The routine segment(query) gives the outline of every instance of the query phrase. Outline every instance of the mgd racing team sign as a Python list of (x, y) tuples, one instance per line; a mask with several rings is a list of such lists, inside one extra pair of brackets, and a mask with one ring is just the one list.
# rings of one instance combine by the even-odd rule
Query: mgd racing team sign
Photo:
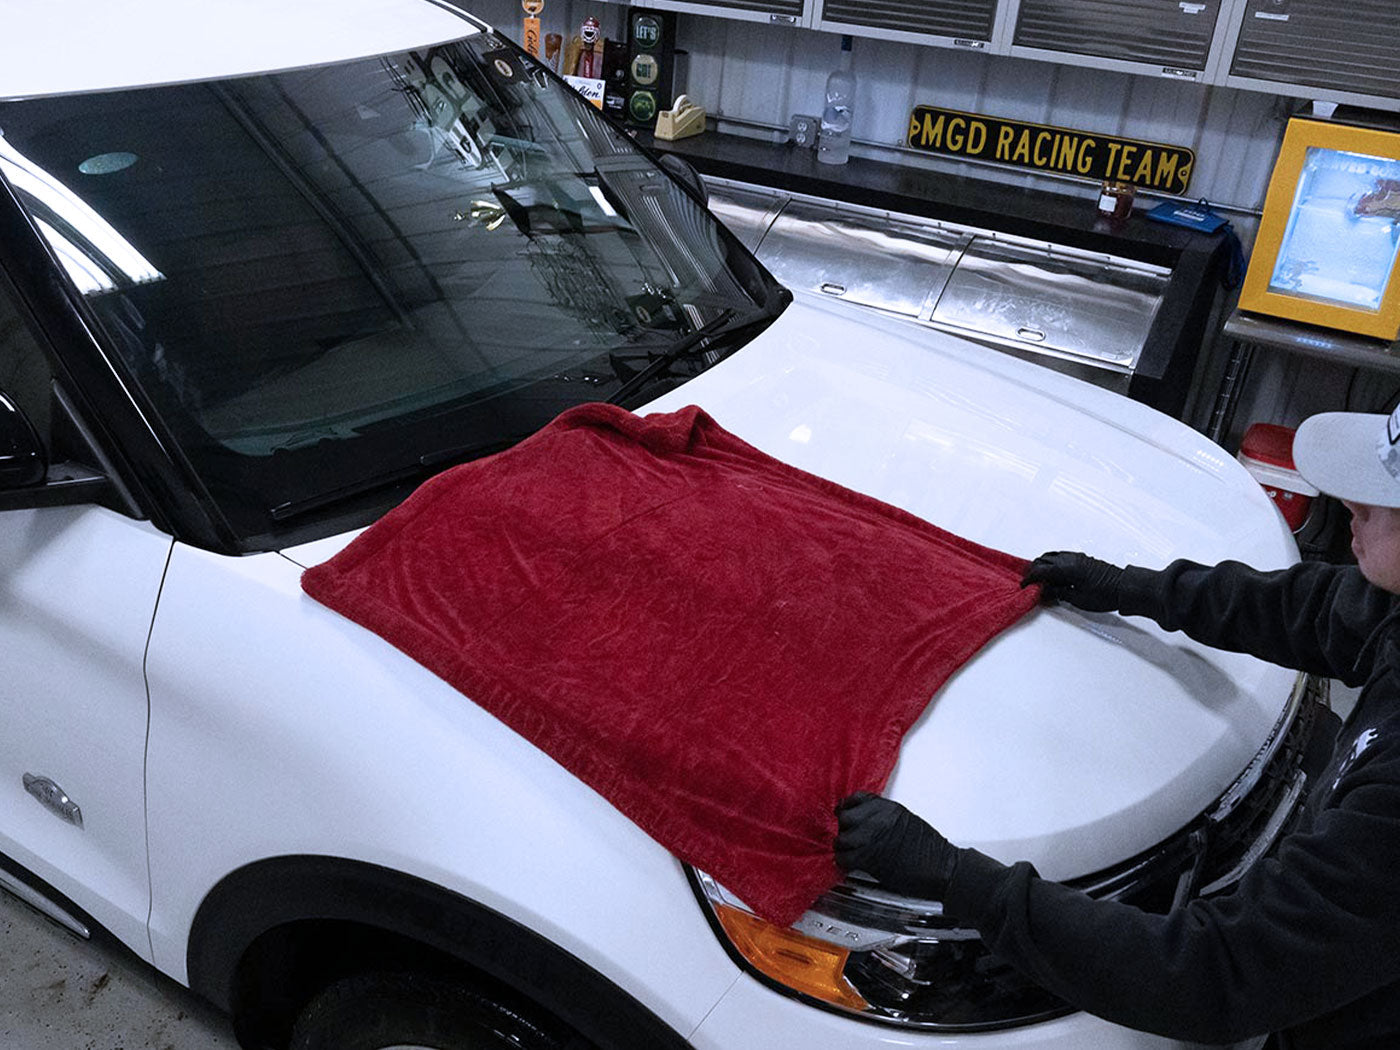
[(1141, 187), (1185, 195), (1196, 156), (1191, 149), (1078, 131), (1060, 127), (1032, 124), (918, 105), (911, 114), (908, 140), (910, 147), (929, 152), (1004, 163), (1029, 169), (1075, 175), (1106, 181), (1129, 182)]

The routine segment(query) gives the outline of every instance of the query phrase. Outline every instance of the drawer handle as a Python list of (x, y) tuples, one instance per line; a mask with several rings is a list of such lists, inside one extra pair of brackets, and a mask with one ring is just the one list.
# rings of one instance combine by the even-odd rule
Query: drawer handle
[(1018, 337), (1030, 341), (1043, 342), (1046, 338), (1046, 333), (1042, 330), (1026, 327), (1020, 327), (1017, 332)]
[(837, 283), (830, 282), (826, 282), (820, 285), (820, 291), (826, 294), (837, 296), (843, 295), (846, 290), (845, 286)]

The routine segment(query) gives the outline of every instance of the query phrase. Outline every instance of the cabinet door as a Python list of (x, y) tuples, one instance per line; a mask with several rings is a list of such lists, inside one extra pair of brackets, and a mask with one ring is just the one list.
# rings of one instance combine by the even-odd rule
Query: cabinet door
[(1297, 93), (1348, 101), (1347, 94), (1400, 100), (1400, 4), (1393, 0), (1350, 0), (1346, 4), (1330, 0), (1248, 0), (1243, 9), (1230, 76), (1323, 90)]
[(808, 11), (808, 0), (705, 0), (699, 3), (688, 0), (648, 0), (640, 5), (653, 8), (751, 21), (760, 21), (783, 25), (808, 26), (810, 22)]
[(906, 0), (825, 0), (820, 10), (819, 28), (858, 32), (867, 29), (941, 37), (969, 46), (986, 45), (992, 40), (998, 0), (927, 0), (921, 3), (911, 3)]
[(1015, 23), (1013, 54), (1020, 48), (1101, 59), (1103, 64), (1138, 67), (1133, 71), (1155, 72), (1191, 80), (1203, 79), (1219, 19), (1221, 0), (1021, 0)]

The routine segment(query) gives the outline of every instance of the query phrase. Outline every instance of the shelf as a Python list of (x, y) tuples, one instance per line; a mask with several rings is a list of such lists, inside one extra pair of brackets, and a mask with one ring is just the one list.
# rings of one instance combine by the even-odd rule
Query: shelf
[(1235, 310), (1226, 320), (1223, 330), (1226, 335), (1242, 342), (1331, 361), (1349, 366), (1400, 374), (1400, 341), (1390, 342)]

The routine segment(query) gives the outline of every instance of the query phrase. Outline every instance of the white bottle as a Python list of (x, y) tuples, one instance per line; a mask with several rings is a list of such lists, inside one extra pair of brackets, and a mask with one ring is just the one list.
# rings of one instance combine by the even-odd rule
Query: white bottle
[(844, 164), (848, 160), (851, 135), (852, 109), (857, 79), (851, 69), (852, 55), (852, 37), (844, 34), (841, 42), (840, 65), (828, 76), (825, 94), (825, 106), (822, 115), (817, 145), (817, 160), (823, 163)]

